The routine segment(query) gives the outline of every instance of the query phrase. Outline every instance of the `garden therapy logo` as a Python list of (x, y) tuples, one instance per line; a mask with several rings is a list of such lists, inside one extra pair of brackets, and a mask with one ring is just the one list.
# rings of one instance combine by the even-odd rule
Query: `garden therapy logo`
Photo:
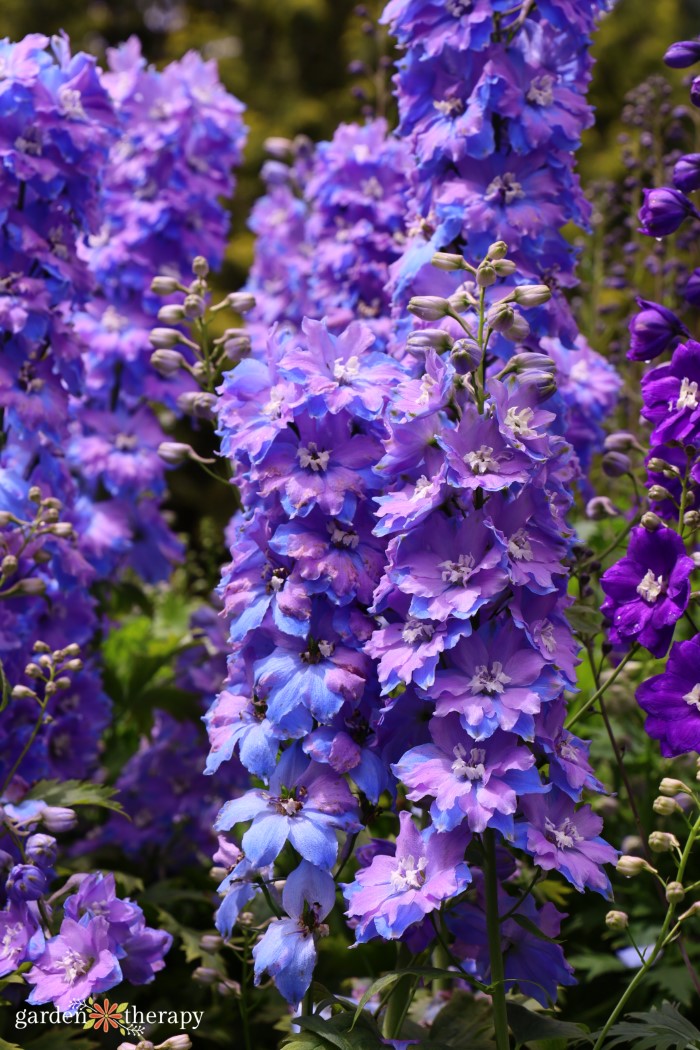
[[(108, 998), (90, 997), (72, 1003), (69, 1011), (51, 1010), (19, 1010), (15, 1018), (16, 1029), (24, 1029), (31, 1025), (46, 1023), (64, 1023), (81, 1025), (86, 1031), (92, 1029), (104, 1033), (117, 1033), (142, 1039), (147, 1026), (166, 1024), (196, 1031), (203, 1020), (204, 1011), (164, 1010), (141, 1010), (125, 1002), (119, 1003), (113, 1002)], [(185, 1034), (167, 1039), (161, 1046), (182, 1048), (191, 1046), (189, 1039)]]
[(101, 1002), (92, 996), (76, 1005), (76, 1014), (87, 1013), (87, 1018), (83, 1024), (84, 1028), (104, 1031), (117, 1030), (124, 1035), (142, 1036), (145, 1029), (144, 1022), (130, 1021), (127, 1016), (130, 1009), (129, 1004), (125, 1002), (120, 1004), (112, 1003), (107, 997)]

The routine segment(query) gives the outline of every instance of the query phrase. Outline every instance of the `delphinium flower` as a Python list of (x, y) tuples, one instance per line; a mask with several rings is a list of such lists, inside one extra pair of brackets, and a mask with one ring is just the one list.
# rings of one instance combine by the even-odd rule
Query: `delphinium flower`
[[(646, 484), (650, 509), (631, 531), (626, 554), (606, 571), (601, 581), (606, 597), (603, 608), (611, 622), (609, 638), (620, 652), (636, 643), (658, 658), (668, 658), (663, 670), (638, 686), (637, 699), (647, 715), (646, 731), (660, 742), (662, 754), (673, 757), (700, 746), (698, 734), (697, 682), (693, 667), (698, 638), (692, 612), (692, 579), (697, 563), (697, 531), (700, 521), (696, 507), (700, 470), (700, 420), (698, 392), (700, 380), (700, 347), (681, 318), (662, 304), (639, 299), (641, 310), (630, 323), (630, 360), (656, 362), (641, 379), (642, 417), (651, 425)], [(691, 175), (693, 155), (679, 158), (675, 166), (677, 188), (647, 189), (640, 213), (641, 233), (662, 238), (674, 232), (687, 217), (698, 217), (684, 191), (693, 192), (696, 187)], [(668, 51), (669, 65), (676, 65), (684, 44)], [(691, 47), (683, 61), (695, 62)], [(689, 625), (694, 636), (685, 640)], [(671, 353), (668, 360), (660, 362), (661, 355)]]
[[(396, 846), (373, 841), (360, 869), (344, 889), (356, 938), (417, 938), (425, 948), (435, 937), (425, 915), (451, 907), (480, 872), (478, 843), (513, 842), (580, 888), (609, 889), (601, 866), (616, 856), (579, 803), (583, 789), (600, 790), (588, 766), (586, 745), (564, 730), (563, 692), (573, 686), (575, 642), (564, 617), (571, 447), (552, 428), (553, 413), (545, 407), (554, 387), (554, 364), (545, 354), (524, 354), (503, 367), (484, 352), (507, 309), (511, 328), (521, 319), (511, 284), (467, 285), (460, 300), (416, 299), (415, 311), (438, 318), (451, 311), (473, 336), (469, 352), (440, 328), (422, 334), (429, 345), (413, 365), (377, 353), (370, 334), (358, 323), (335, 337), (324, 323), (305, 320), (301, 334), (273, 328), (264, 359), (245, 361), (224, 378), (219, 409), (222, 444), (235, 461), (243, 508), (232, 534), (232, 557), (220, 591), (231, 620), (230, 680), (206, 717), (212, 744), (209, 767), (212, 773), (235, 753), (264, 784), (225, 804), (216, 826), (233, 851), (228, 874), (221, 885), (220, 928), (230, 934), (232, 921), (270, 879), (268, 866), (296, 858), (310, 885), (345, 867), (356, 836), (387, 789), (396, 793), (400, 781), (423, 814), (424, 832), (405, 809)], [(256, 958), (290, 1002), (297, 1004), (310, 982), (318, 937), (313, 913), (304, 918), (296, 904), (261, 940)], [(554, 789), (538, 767), (552, 765), (563, 801), (542, 816), (538, 801)], [(524, 304), (544, 302), (550, 292), (525, 285), (519, 293)], [(283, 961), (272, 957), (283, 927), (290, 934)], [(493, 262), (489, 256), (478, 268), (453, 257), (471, 279)], [(493, 249), (496, 260), (507, 254), (500, 242)], [(556, 965), (566, 984), (571, 980), (565, 965)]]

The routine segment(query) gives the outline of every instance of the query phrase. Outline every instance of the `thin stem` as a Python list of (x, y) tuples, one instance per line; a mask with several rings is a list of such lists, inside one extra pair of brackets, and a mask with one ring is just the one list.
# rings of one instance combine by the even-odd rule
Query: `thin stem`
[(603, 562), (605, 558), (615, 550), (638, 523), (642, 515), (638, 513), (629, 521), (625, 527), (616, 537), (612, 543), (599, 554), (595, 553), (589, 560), (594, 560)]
[(510, 1043), (506, 1005), (505, 979), (504, 964), (501, 946), (500, 923), (498, 909), (498, 878), (496, 866), (495, 840), (493, 831), (489, 829), (482, 834), (484, 850), (483, 872), (486, 898), (486, 915), (491, 977), (490, 989), (492, 997), (495, 1032), (497, 1050), (509, 1050)]
[(587, 712), (608, 689), (614, 682), (621, 673), (625, 666), (637, 651), (638, 645), (635, 643), (630, 650), (621, 661), (610, 676), (576, 712), (571, 717), (566, 724), (565, 729), (570, 730), (575, 723)]
[(244, 937), (241, 986), (241, 993), (239, 1002), (245, 1050), (252, 1050), (252, 1046), (249, 1017), (248, 998), (249, 970), (249, 942), (246, 930)]
[(7, 775), (0, 791), (0, 796), (3, 796), (16, 773), (33, 744), (40, 729), (44, 719), (48, 698), (45, 698), (43, 702), (39, 701), (41, 710), (39, 717), (26, 744)]
[(521, 895), (517, 899), (513, 905), (504, 915), (500, 916), (499, 920), (501, 924), (513, 915), (520, 908), (523, 903), (532, 892), (541, 875), (541, 869), (538, 868), (535, 874)]
[[(385, 1039), (395, 1039), (399, 1037), (404, 1021), (410, 1007), (418, 980), (417, 976), (407, 974), (398, 980), (392, 989), (387, 1004), (382, 1027), (382, 1033)], [(397, 970), (405, 969), (408, 949), (401, 943), (398, 947), (397, 962)]]

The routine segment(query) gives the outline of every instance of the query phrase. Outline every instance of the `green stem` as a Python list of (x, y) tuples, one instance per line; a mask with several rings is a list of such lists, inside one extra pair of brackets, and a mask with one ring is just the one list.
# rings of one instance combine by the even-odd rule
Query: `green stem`
[(48, 700), (45, 698), (43, 702), (39, 701), (41, 709), (40, 715), (26, 744), (7, 775), (4, 783), (0, 791), (0, 795), (4, 795), (8, 787), (16, 773), (33, 744), (39, 731), (43, 721)]
[[(406, 973), (394, 986), (388, 999), (382, 1026), (382, 1033), (385, 1039), (395, 1039), (399, 1037), (403, 1023), (410, 1007), (418, 978)], [(397, 964), (396, 968), (398, 972), (408, 963), (409, 957), (408, 949), (401, 943), (398, 947)]]
[(637, 651), (638, 645), (635, 643), (631, 649), (620, 662), (611, 675), (571, 717), (566, 724), (565, 729), (570, 730), (573, 726), (596, 702), (608, 689), (614, 682), (620, 674), (628, 662)]
[[(600, 1050), (610, 1029), (617, 1019), (627, 1003), (641, 983), (646, 975), (653, 965), (666, 944), (673, 918), (677, 905), (670, 903), (665, 919), (652, 951), (647, 959), (639, 969), (616, 1005), (600, 1033), (592, 1050)], [(696, 838), (700, 832), (700, 816), (692, 827), (682, 854), (677, 873), (677, 881), (682, 882), (684, 873)]]
[(239, 1002), (243, 1034), (243, 1039), (245, 1050), (252, 1050), (252, 1045), (250, 1029), (248, 998), (249, 972), (249, 940), (246, 932), (244, 936), (242, 969), (241, 988), (241, 994)]
[(496, 866), (495, 841), (493, 830), (486, 830), (482, 836), (484, 851), (483, 871), (486, 899), (486, 915), (491, 977), (491, 993), (497, 1050), (509, 1050), (510, 1043), (506, 1005), (505, 978), (503, 957), (501, 947), (500, 924), (498, 906), (498, 878)]

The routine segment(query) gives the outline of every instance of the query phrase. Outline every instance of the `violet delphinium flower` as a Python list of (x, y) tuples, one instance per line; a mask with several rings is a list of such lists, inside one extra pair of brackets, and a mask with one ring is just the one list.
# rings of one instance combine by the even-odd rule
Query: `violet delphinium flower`
[(673, 440), (688, 443), (694, 439), (700, 430), (700, 343), (690, 339), (676, 347), (670, 361), (657, 366), (645, 375), (642, 381), (642, 392), (644, 400), (643, 414), (654, 426), (652, 441), (660, 443)]
[(675, 624), (687, 608), (690, 592), (690, 575), (694, 568), (693, 560), (686, 554), (685, 545), (677, 533), (667, 527), (651, 533), (642, 527), (636, 527), (631, 533), (627, 555), (605, 572), (600, 582), (607, 596), (601, 608), (612, 622), (611, 637), (619, 644), (637, 641), (657, 657), (664, 655), (671, 641)]
[(396, 840), (395, 856), (376, 855), (370, 865), (357, 873), (355, 881), (344, 889), (348, 904), (347, 916), (357, 919), (356, 940), (362, 942), (376, 936), (392, 939), (401, 937), (408, 927), (439, 907), (442, 901), (464, 889), (470, 881), (469, 867), (462, 860), (468, 835), (460, 830), (443, 834), (417, 831), (410, 814), (404, 811), (400, 815), (401, 828)]
[(75, 1004), (92, 995), (106, 991), (119, 983), (122, 978), (122, 971), (111, 940), (107, 921), (101, 917), (94, 917), (84, 924), (69, 918), (63, 920), (59, 934), (48, 940), (45, 950), (26, 975), (26, 979), (33, 987), (28, 1002), (32, 1004), (51, 1002), (61, 1011), (68, 1012), (75, 1008)]
[(700, 635), (689, 640), (675, 643), (671, 649), (664, 671), (660, 674), (647, 679), (638, 687), (636, 696), (638, 702), (647, 715), (645, 729), (652, 738), (660, 741), (661, 753), (668, 758), (692, 751), (700, 751)]
[(666, 187), (644, 190), (644, 202), (639, 213), (641, 223), (640, 232), (655, 237), (664, 236), (676, 231), (687, 217), (700, 218), (700, 216), (689, 198), (679, 190)]
[(630, 322), (630, 348), (627, 356), (633, 360), (649, 361), (657, 357), (667, 349), (673, 349), (682, 338), (689, 335), (688, 330), (674, 313), (662, 305), (637, 297), (637, 303), (641, 309), (639, 313), (635, 314)]

